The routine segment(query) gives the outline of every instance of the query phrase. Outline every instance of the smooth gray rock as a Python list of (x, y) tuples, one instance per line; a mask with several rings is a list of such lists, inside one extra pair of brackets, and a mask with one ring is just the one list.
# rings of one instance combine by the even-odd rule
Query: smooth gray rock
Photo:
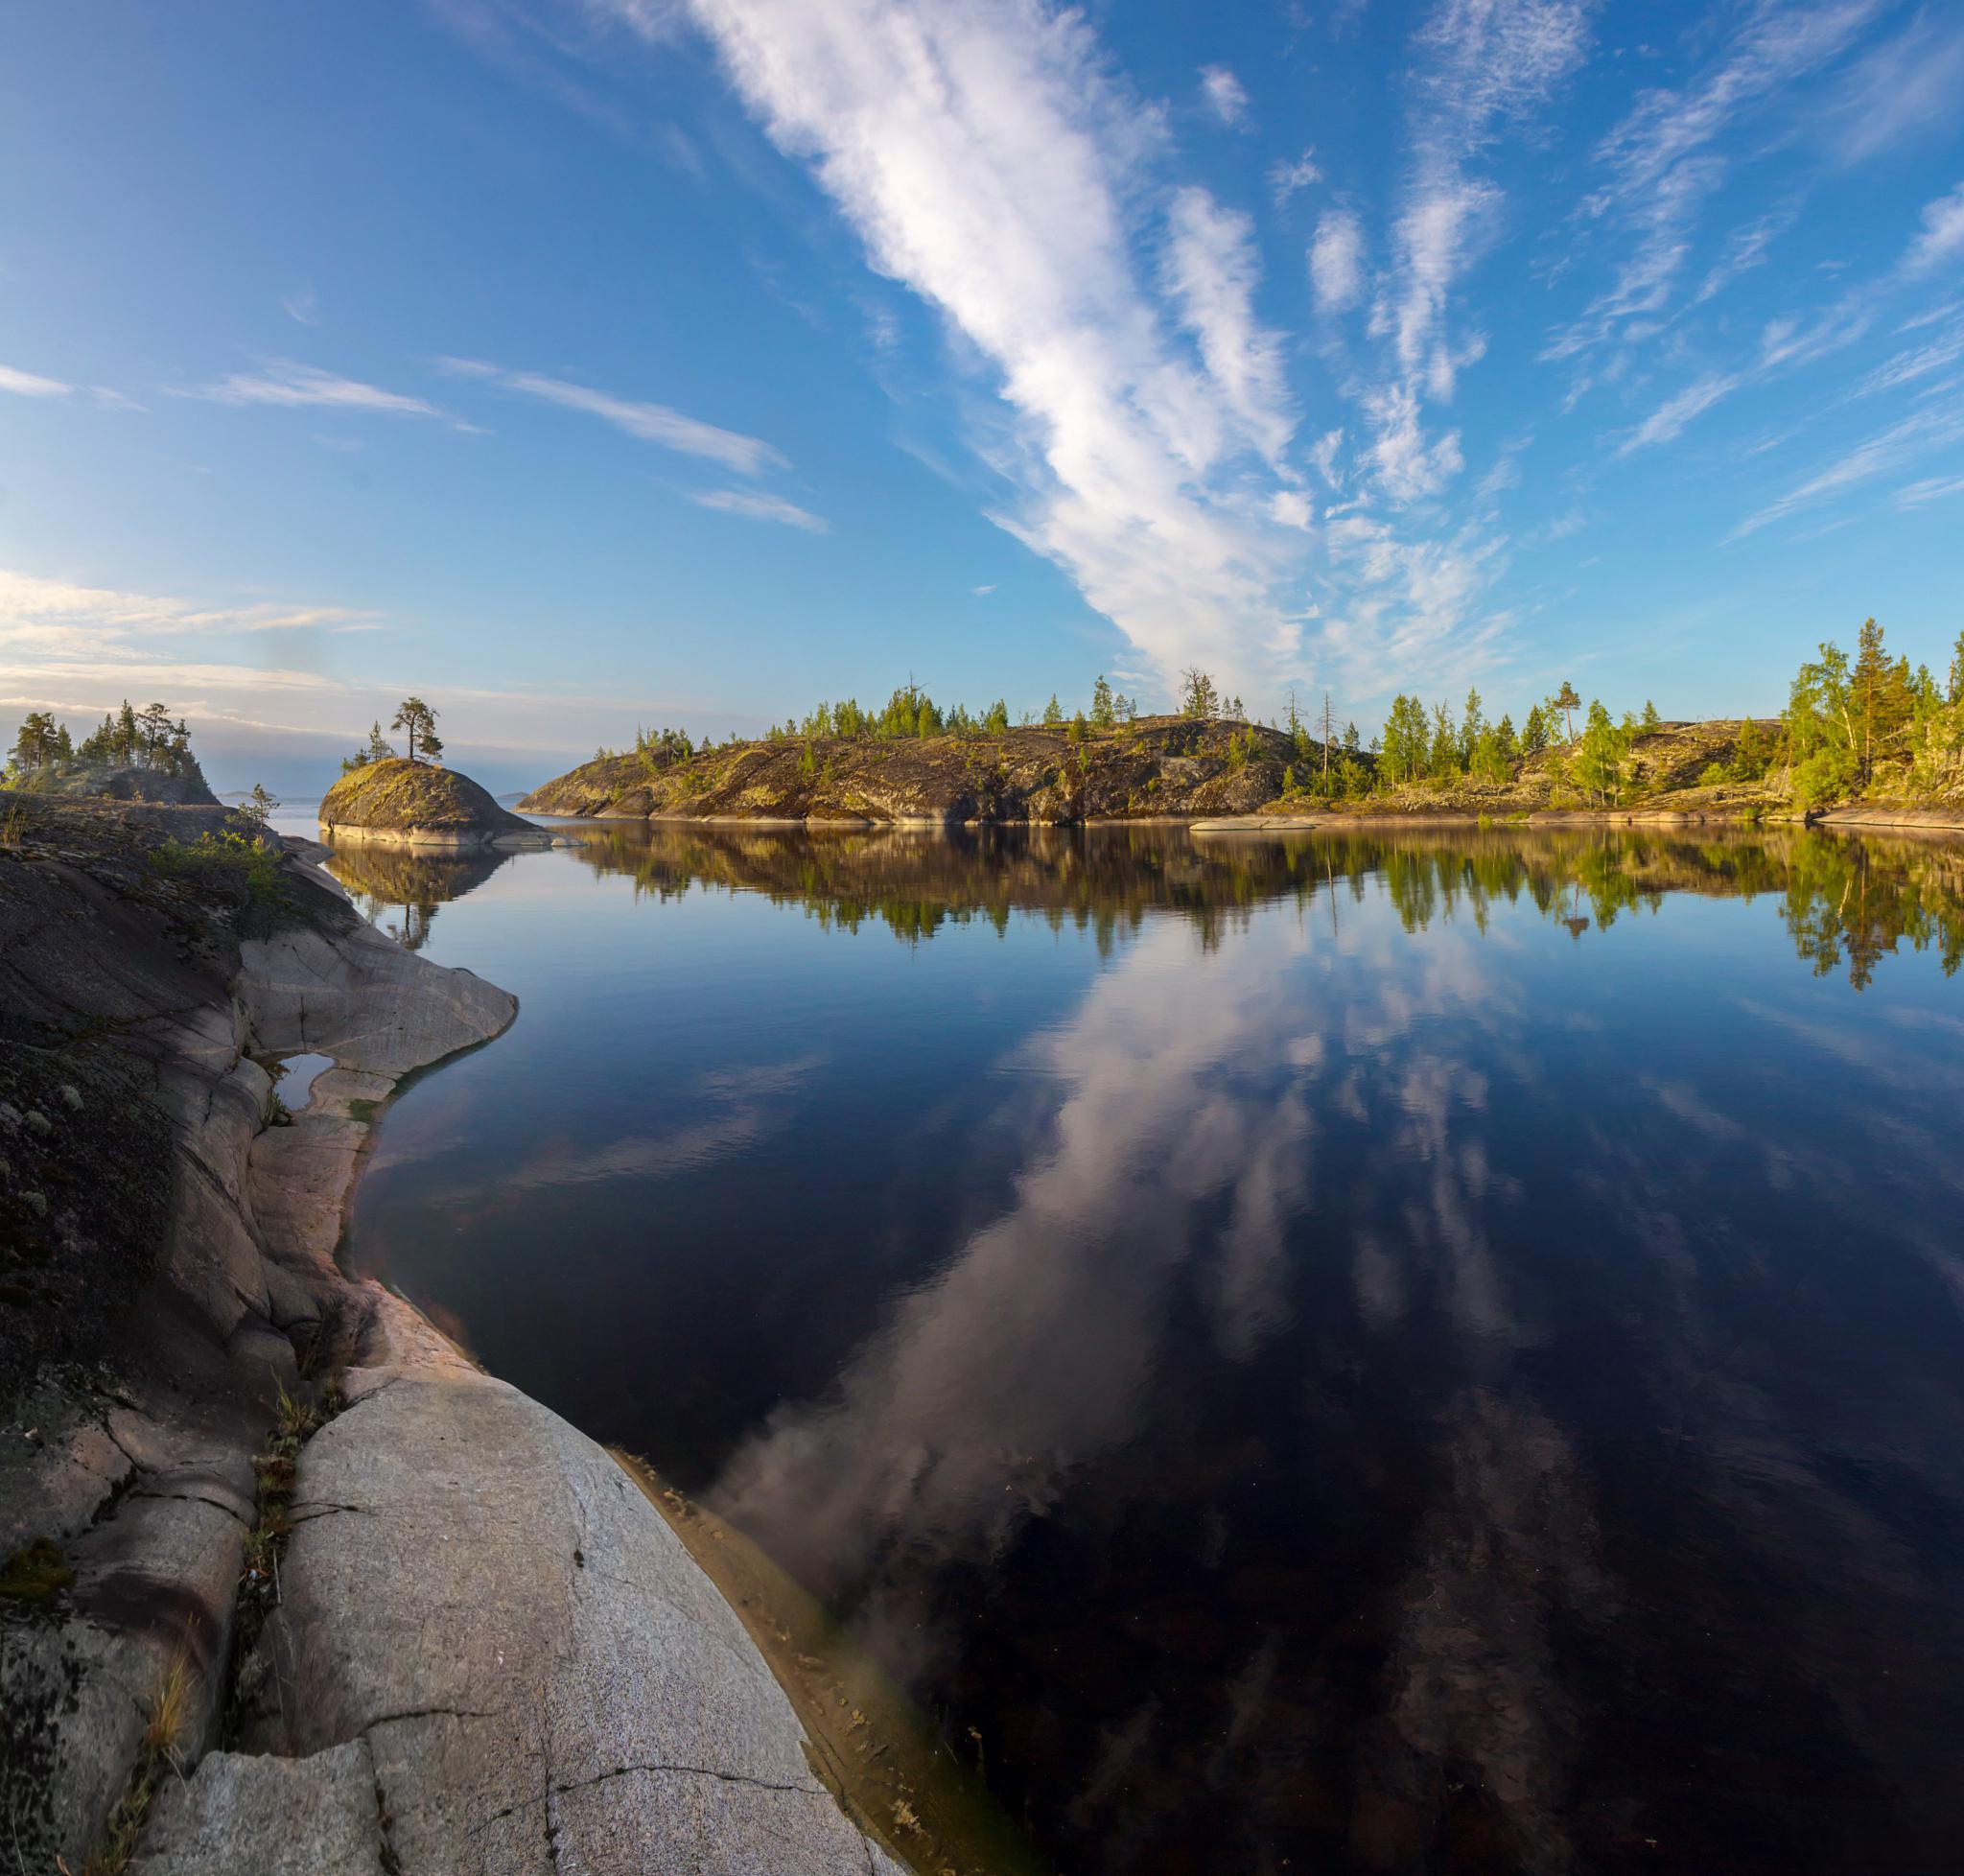
[(305, 1448), (283, 1579), (287, 1600), (261, 1640), (267, 1686), (254, 1746), (304, 1754), (357, 1738), (368, 1740), (405, 1875), (548, 1876), (556, 1871), (854, 1872), (891, 1867), (811, 1772), (796, 1715), (742, 1627), (648, 1501), (604, 1451), (538, 1403), (470, 1367), (391, 1298), (384, 1365), (350, 1372), (351, 1405)]
[(131, 1866), (130, 1876), (375, 1876), (386, 1867), (386, 1841), (379, 1809), (373, 1761), (365, 1741), (357, 1741), (294, 1760), (217, 1751), (205, 1756), (188, 1781), (168, 1779), (153, 1808), (143, 1850)]

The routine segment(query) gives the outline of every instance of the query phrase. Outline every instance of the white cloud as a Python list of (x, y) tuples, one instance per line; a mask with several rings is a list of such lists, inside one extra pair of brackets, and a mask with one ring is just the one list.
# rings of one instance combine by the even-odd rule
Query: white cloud
[(1415, 159), (1393, 229), (1393, 273), (1371, 317), (1372, 336), (1391, 336), (1397, 377), (1366, 396), (1381, 431), (1371, 452), (1386, 496), (1403, 502), (1435, 490), (1461, 466), (1457, 436), (1425, 445), (1417, 409), (1420, 392), (1441, 400), (1452, 397), (1459, 369), (1485, 350), (1483, 338), (1456, 348), (1446, 330), (1451, 291), (1485, 244), (1502, 202), (1498, 187), (1473, 172), (1474, 163), (1507, 125), (1528, 119), (1578, 66), (1586, 47), (1590, 0), (1441, 0), (1416, 39), (1423, 57), (1413, 121)]
[(1250, 310), (1254, 261), (1231, 212), (1194, 198), (1156, 257), (1179, 316), (1198, 340), (1199, 362), (1176, 340), (1132, 247), (1133, 216), (1166, 140), (1161, 115), (1113, 81), (1084, 15), (1015, 0), (691, 0), (739, 95), (783, 152), (807, 163), (863, 242), (872, 266), (941, 312), (968, 359), (992, 375), (1009, 422), (978, 426), (978, 442), (1014, 492), (992, 518), (1072, 575), (1089, 604), (1112, 620), (1167, 678), (1185, 663), (1204, 662), (1237, 689), (1256, 690), (1261, 672), (1291, 657), (1300, 630), (1300, 592), (1289, 584), (1303, 539), (1274, 526), (1229, 440), (1253, 435), (1259, 449), (1278, 449), (1291, 420), (1268, 372), (1270, 340)]
[(1300, 156), (1293, 162), (1276, 161), (1269, 170), (1269, 179), (1277, 206), (1285, 204), (1294, 194), (1321, 180), (1323, 174), (1314, 159), (1314, 148), (1305, 148)]
[(1884, 392), (1952, 365), (1964, 356), (1964, 320), (1924, 344), (1902, 350), (1864, 376), (1848, 394), (1850, 400)]
[(1313, 289), (1320, 309), (1328, 315), (1340, 314), (1354, 305), (1362, 294), (1364, 282), (1362, 233), (1355, 214), (1334, 209), (1321, 216), (1309, 250), (1308, 262)]
[(1221, 207), (1204, 188), (1188, 187), (1176, 196), (1169, 219), (1171, 233), (1163, 264), (1169, 292), (1188, 329), (1196, 336), (1206, 369), (1248, 437), (1274, 465), (1294, 434), (1295, 416), (1285, 384), (1279, 337), (1257, 322), (1251, 302), (1260, 272), (1252, 223), (1245, 215)]
[(1796, 214), (1789, 207), (1764, 215), (1734, 231), (1718, 260), (1712, 266), (1690, 303), (1695, 306), (1705, 303), (1744, 273), (1762, 265), (1771, 245), (1791, 226)]
[(260, 371), (233, 374), (211, 385), (189, 388), (165, 387), (170, 395), (237, 406), (256, 405), (288, 408), (328, 408), (359, 411), (414, 415), (448, 420), (446, 413), (421, 397), (396, 392), (300, 363), (276, 360), (267, 362)]
[(975, 586), (970, 590), (975, 597), (986, 597), (994, 593), (997, 588), (996, 582)]
[(1209, 65), (1201, 70), (1201, 88), (1208, 107), (1224, 125), (1237, 125), (1245, 116), (1249, 104), (1247, 93), (1230, 69), (1220, 65)]
[(1959, 97), (1964, 95), (1964, 30), (1955, 6), (1920, 8), (1901, 34), (1880, 45), (1856, 66), (1826, 114), (1835, 151), (1844, 162), (1855, 163), (1870, 158), (1906, 137), (1925, 129), (1940, 133), (1954, 124)]
[(1436, 493), (1464, 466), (1457, 430), (1428, 445), (1423, 433), (1418, 397), (1410, 387), (1391, 387), (1367, 397), (1366, 406), (1376, 432), (1370, 453), (1384, 495), (1393, 503), (1409, 503)]
[(0, 391), (28, 397), (46, 398), (66, 396), (76, 388), (72, 385), (16, 368), (0, 365)]
[(1948, 195), (1926, 205), (1922, 213), (1923, 228), (1906, 252), (1903, 264), (1904, 270), (1912, 276), (1927, 273), (1951, 260), (1964, 257), (1964, 182)]
[(1666, 401), (1622, 441), (1616, 455), (1625, 457), (1639, 450), (1674, 440), (1695, 418), (1731, 393), (1742, 381), (1735, 375), (1710, 372)]
[(1634, 246), (1610, 283), (1569, 326), (1553, 335), (1543, 356), (1557, 359), (1578, 356), (1608, 340), (1625, 319), (1661, 310), (1691, 249), (1691, 228), (1726, 174), (1726, 163), (1711, 150), (1738, 121), (1795, 82), (1827, 65), (1868, 27), (1887, 0), (1821, 0), (1796, 7), (1765, 0), (1745, 11), (1739, 30), (1688, 84), (1648, 91), (1598, 147), (1597, 158), (1609, 179), (1584, 205), (1592, 218), (1611, 220), (1634, 236)]
[(309, 628), (340, 631), (374, 629), (382, 622), (373, 611), (317, 604), (295, 605), (258, 601), (244, 605), (215, 606), (163, 597), (95, 587), (0, 568), (0, 643), (15, 648), (35, 645), (77, 647), (108, 635), (279, 631)]
[(494, 383), (500, 387), (598, 417), (635, 438), (681, 453), (713, 460), (738, 474), (755, 475), (771, 466), (784, 466), (786, 459), (775, 447), (758, 438), (722, 429), (658, 403), (624, 398), (567, 380), (528, 371), (511, 371), (482, 361), (443, 357), (436, 363), (450, 375)]
[(724, 489), (693, 493), (690, 499), (705, 508), (778, 523), (812, 532), (829, 532), (830, 528), (824, 519), (776, 496), (754, 490)]
[(1964, 476), (1928, 479), (1908, 485), (1899, 492), (1896, 499), (1898, 507), (1907, 508), (1922, 505), (1930, 502), (1964, 494)]
[(1726, 538), (1730, 541), (1740, 540), (1800, 509), (1820, 503), (1882, 475), (1892, 473), (1926, 455), (1964, 439), (1964, 403), (1954, 401), (1924, 409), (1870, 437), (1741, 523)]

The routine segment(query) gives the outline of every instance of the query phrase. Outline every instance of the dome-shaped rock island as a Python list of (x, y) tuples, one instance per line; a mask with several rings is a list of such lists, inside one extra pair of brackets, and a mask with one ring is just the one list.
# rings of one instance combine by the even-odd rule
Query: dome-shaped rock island
[(549, 845), (551, 838), (534, 825), (504, 809), (484, 787), (456, 770), (400, 757), (366, 763), (344, 774), (322, 798), (317, 815), (324, 834), (332, 840), (370, 840), (436, 847), (476, 847), (493, 845)]

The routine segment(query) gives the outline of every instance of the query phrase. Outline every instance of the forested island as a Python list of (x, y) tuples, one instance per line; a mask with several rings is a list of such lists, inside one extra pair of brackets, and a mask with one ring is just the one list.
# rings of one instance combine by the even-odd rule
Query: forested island
[(819, 825), (1047, 823), (1232, 817), (1525, 816), (1812, 818), (1827, 814), (1955, 825), (1964, 820), (1964, 633), (1944, 682), (1886, 651), (1882, 627), (1866, 621), (1854, 658), (1832, 643), (1797, 670), (1779, 716), (1693, 721), (1665, 719), (1650, 701), (1619, 715), (1567, 683), (1521, 714), (1493, 715), (1477, 687), (1458, 705), (1398, 693), (1380, 731), (1366, 740), (1353, 721), (1339, 729), (1326, 698), (1310, 721), (1293, 697), (1274, 720), (1255, 721), (1203, 670), (1187, 670), (1178, 712), (1148, 715), (1099, 677), (1087, 708), (1067, 710), (1057, 699), (1014, 725), (1002, 700), (979, 712), (943, 706), (911, 681), (875, 712), (851, 699), (825, 703), (758, 739), (692, 739), (684, 729), (639, 730), (630, 750), (607, 750), (523, 799), (521, 810), (542, 814)]

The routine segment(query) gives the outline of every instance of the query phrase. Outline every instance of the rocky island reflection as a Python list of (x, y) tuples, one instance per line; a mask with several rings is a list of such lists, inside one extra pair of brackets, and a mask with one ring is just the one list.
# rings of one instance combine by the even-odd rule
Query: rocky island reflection
[[(1477, 832), (1218, 840), (1150, 832), (817, 838), (634, 826), (502, 866), (423, 935), (521, 996), (518, 1027), (401, 1100), (357, 1207), (350, 1255), (454, 1320), (490, 1368), (711, 1499), (842, 1614), (924, 1701), (1055, 1866), (1072, 1871), (1933, 1868), (1964, 1839), (1952, 1748), (1964, 1722), (1964, 1278), (1957, 1122), (1964, 1084), (1964, 854), (1817, 835)], [(439, 903), (441, 882), (390, 881), (392, 903)]]

